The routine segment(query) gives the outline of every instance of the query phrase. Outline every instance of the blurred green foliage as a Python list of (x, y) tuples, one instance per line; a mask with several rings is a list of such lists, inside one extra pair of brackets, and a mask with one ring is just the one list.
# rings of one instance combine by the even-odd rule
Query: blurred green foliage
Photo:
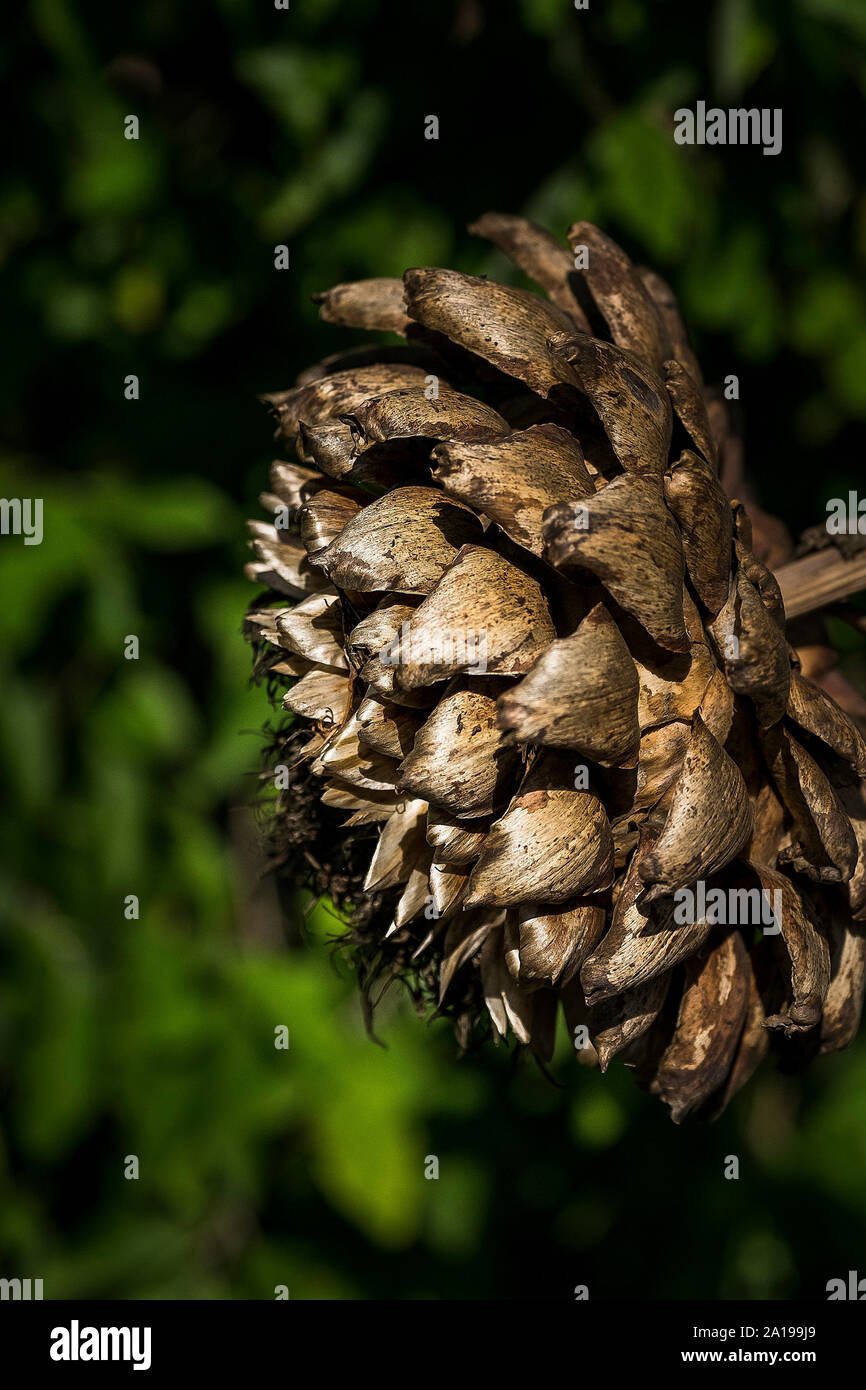
[[(368, 0), (297, 0), (286, 13), (261, 0), (145, 0), (134, 6), (30, 0), (19, 33), (0, 49), (0, 76), (17, 97), (0, 188), (0, 268), (7, 312), (0, 386), (2, 495), (44, 498), (44, 544), (0, 543), (0, 638), (3, 873), (0, 882), (0, 1273), (44, 1278), (46, 1296), (268, 1298), (284, 1283), (295, 1297), (565, 1297), (582, 1282), (594, 1296), (812, 1296), (862, 1258), (866, 1242), (866, 1048), (818, 1065), (804, 1082), (764, 1072), (717, 1126), (677, 1131), (617, 1066), (605, 1079), (578, 1068), (563, 1037), (550, 1081), (502, 1051), (457, 1063), (446, 1027), (426, 1027), (388, 996), (376, 1024), (387, 1050), (365, 1039), (350, 971), (331, 960), (327, 907), (290, 918), (286, 933), (257, 865), (251, 819), (265, 695), (248, 687), (249, 655), (237, 633), (246, 600), (242, 520), (265, 481), (270, 427), (255, 399), (346, 339), (319, 324), (308, 296), (332, 282), (432, 262), (511, 277), (505, 262), (462, 230), (483, 209), (524, 210), (561, 232), (577, 216), (595, 220), (675, 283), (709, 377), (740, 375), (749, 465), (765, 501), (796, 530), (823, 518), (824, 499), (862, 478), (866, 384), (864, 152), (856, 119), (866, 88), (866, 22), (860, 0), (613, 0), (576, 13), (569, 0), (467, 1), (418, 7)], [(783, 108), (784, 152), (675, 147), (671, 111), (698, 100)], [(274, 243), (291, 246), (291, 271), (274, 272)], [(422, 139), (427, 112), (441, 117), (439, 143)], [(723, 1180), (725, 1155), (740, 1155), (740, 1181)], [(140, 376), (141, 400), (124, 400), (126, 375)], [(127, 114), (140, 116), (140, 139), (122, 138)], [(424, 1180), (426, 1155), (440, 1157), (440, 1180)], [(140, 660), (122, 659), (128, 634), (140, 638)], [(139, 1181), (124, 1180), (126, 1155), (140, 1157)], [(290, 1028), (290, 1050), (274, 1050), (276, 1025)], [(140, 919), (124, 918), (126, 895), (140, 896)]]

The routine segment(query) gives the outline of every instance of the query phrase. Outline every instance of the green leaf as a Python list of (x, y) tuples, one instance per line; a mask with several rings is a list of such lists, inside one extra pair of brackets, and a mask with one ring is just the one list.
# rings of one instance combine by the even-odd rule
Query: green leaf
[(696, 214), (696, 200), (688, 165), (668, 132), (663, 132), (640, 112), (627, 110), (614, 115), (597, 128), (587, 141), (588, 156), (603, 180), (598, 191), (610, 213), (654, 255), (666, 260), (676, 253), (692, 229)]
[(715, 69), (715, 79), (720, 98), (733, 100), (737, 99), (770, 62), (776, 50), (776, 36), (757, 13), (754, 0), (720, 0), (714, 16), (713, 31), (714, 41), (710, 47)]
[(143, 485), (118, 478), (104, 478), (98, 481), (97, 515), (115, 534), (145, 549), (157, 552), (169, 552), (213, 545), (242, 531), (239, 512), (226, 496), (203, 476), (189, 476)]
[(838, 25), (857, 40), (866, 41), (866, 11), (861, 0), (796, 0), (798, 7), (805, 13), (818, 20), (821, 24)]

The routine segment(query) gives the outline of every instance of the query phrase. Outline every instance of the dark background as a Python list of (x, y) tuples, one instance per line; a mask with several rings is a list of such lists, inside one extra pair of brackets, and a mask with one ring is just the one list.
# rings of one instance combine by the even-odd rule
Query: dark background
[[(459, 1062), (446, 1024), (427, 1026), (389, 998), (378, 1021), (386, 1051), (365, 1040), (351, 972), (331, 959), (327, 904), (306, 917), (308, 944), (291, 950), (258, 860), (251, 812), (266, 696), (248, 688), (249, 654), (238, 634), (245, 603), (243, 520), (266, 481), (272, 427), (255, 394), (291, 385), (296, 371), (354, 336), (319, 324), (309, 295), (333, 282), (428, 263), (515, 279), (503, 259), (465, 233), (465, 224), (487, 208), (526, 212), (561, 234), (577, 218), (593, 219), (674, 284), (708, 379), (739, 375), (748, 467), (763, 502), (795, 531), (824, 519), (826, 499), (862, 484), (866, 387), (864, 98), (866, 10), (860, 0), (592, 0), (586, 13), (564, 0), (294, 1), (286, 13), (264, 0), (145, 0), (127, 6), (36, 0), (20, 7), (0, 50), (6, 156), (0, 182), (2, 495), (45, 499), (44, 544), (0, 540), (0, 846), (0, 1276), (43, 1277), (46, 1297), (270, 1298), (281, 1283), (297, 1298), (564, 1297), (586, 1282), (592, 1297), (821, 1297), (827, 1280), (866, 1265), (866, 1048), (818, 1063), (804, 1081), (764, 1069), (718, 1125), (677, 1129), (616, 1064), (605, 1078), (578, 1067), (564, 1037), (549, 1080), (503, 1051)], [(783, 153), (772, 159), (754, 148), (679, 148), (672, 140), (672, 111), (696, 103), (783, 108)], [(862, 682), (863, 652), (834, 624), (848, 674)], [(140, 636), (141, 660), (123, 661), (125, 635)], [(291, 270), (273, 270), (277, 243), (290, 246)], [(290, 1052), (272, 1047), (277, 1023), (290, 1027)], [(440, 141), (423, 139), (425, 115), (439, 115)], [(123, 400), (128, 373), (141, 378), (141, 400)], [(128, 113), (140, 116), (140, 140), (122, 138)], [(139, 894), (141, 919), (125, 921), (123, 901)], [(724, 1180), (726, 1155), (740, 1157), (740, 1180)], [(440, 1157), (440, 1181), (423, 1179), (429, 1154)], [(129, 1154), (141, 1162), (138, 1182), (123, 1178)]]

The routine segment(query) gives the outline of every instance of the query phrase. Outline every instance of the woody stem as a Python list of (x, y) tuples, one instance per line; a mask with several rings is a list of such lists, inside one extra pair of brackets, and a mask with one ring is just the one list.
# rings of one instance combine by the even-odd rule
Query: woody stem
[(809, 554), (780, 567), (775, 571), (782, 593), (787, 617), (791, 619), (826, 607), (866, 587), (866, 551), (846, 559), (836, 549), (827, 549)]

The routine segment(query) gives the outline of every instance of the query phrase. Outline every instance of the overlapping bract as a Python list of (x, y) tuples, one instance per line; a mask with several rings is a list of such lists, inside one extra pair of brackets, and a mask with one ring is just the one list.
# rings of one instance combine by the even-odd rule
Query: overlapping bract
[[(248, 615), (248, 633), (272, 650), (266, 665), (289, 685), (284, 706), (311, 727), (302, 758), (321, 781), (322, 801), (349, 828), (368, 826), (371, 838), (365, 892), (382, 897), (384, 944), (436, 962), (442, 1007), (457, 978), (477, 981), (478, 1012), (545, 1059), (551, 1055), (558, 1003), (585, 1060), (606, 1066), (618, 1055), (680, 1118), (719, 1113), (772, 1045), (806, 1053), (843, 1048), (858, 1027), (866, 968), (866, 744), (851, 719), (797, 668), (776, 579), (753, 552), (749, 518), (718, 481), (725, 415), (704, 385), (670, 289), (589, 223), (575, 224), (566, 247), (524, 219), (489, 213), (471, 229), (495, 242), (549, 297), (441, 268), (340, 286), (319, 297), (324, 319), (346, 327), (403, 335), (404, 344), (353, 348), (306, 371), (295, 388), (269, 397), (281, 446), (298, 461), (275, 461), (264, 503), (275, 523), (251, 522), (251, 578), (273, 593)], [(677, 894), (698, 889), (744, 905), (776, 892), (777, 920), (680, 919)]]

